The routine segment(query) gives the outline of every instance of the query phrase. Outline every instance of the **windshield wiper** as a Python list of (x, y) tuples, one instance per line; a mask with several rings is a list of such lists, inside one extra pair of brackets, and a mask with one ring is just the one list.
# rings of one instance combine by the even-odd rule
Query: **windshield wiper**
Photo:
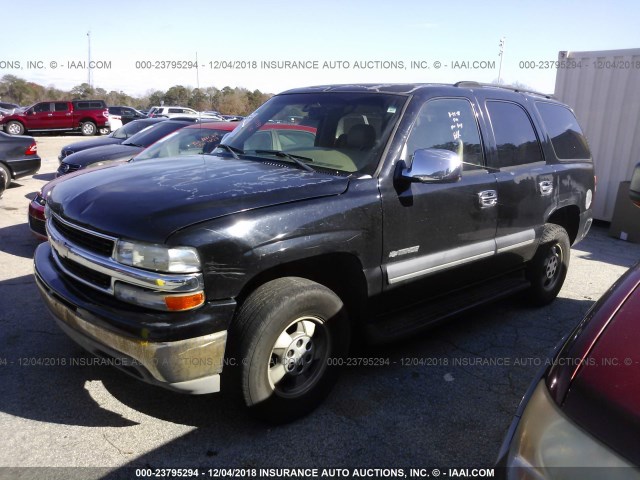
[(279, 157), (283, 157), (288, 159), (292, 161), (296, 164), (303, 169), (311, 172), (315, 172), (316, 170), (301, 160), (305, 160), (313, 162), (312, 158), (291, 154), (278, 150), (265, 150), (259, 149), (254, 151), (257, 154), (271, 154)]
[(226, 144), (217, 144), (219, 145), (215, 148), (221, 148), (225, 149), (229, 152), (230, 152), (234, 159), (239, 159), (239, 157), (236, 153), (244, 154), (244, 151), (240, 149), (233, 147), (230, 146)]
[(124, 143), (121, 145), (137, 147), (142, 148), (147, 148), (143, 145), (132, 143)]

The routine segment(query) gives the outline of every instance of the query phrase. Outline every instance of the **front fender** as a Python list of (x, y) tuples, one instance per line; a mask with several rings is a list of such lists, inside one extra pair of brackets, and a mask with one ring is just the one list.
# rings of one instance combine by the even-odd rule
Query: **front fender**
[(207, 298), (214, 299), (235, 298), (249, 282), (259, 274), (280, 265), (330, 254), (346, 253), (357, 257), (364, 269), (379, 267), (382, 244), (381, 209), (376, 182), (372, 181), (351, 188), (343, 194), (307, 200), (247, 211), (192, 226), (171, 236), (168, 243), (175, 245), (189, 245), (197, 248), (201, 257)]

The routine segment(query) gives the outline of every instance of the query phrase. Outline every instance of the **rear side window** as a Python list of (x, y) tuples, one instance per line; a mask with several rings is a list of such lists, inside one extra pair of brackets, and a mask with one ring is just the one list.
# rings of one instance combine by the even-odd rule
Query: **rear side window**
[(523, 107), (515, 103), (500, 101), (488, 101), (487, 106), (497, 146), (497, 162), (490, 162), (490, 165), (496, 168), (502, 168), (544, 161), (539, 141), (529, 117)]
[(571, 110), (561, 105), (544, 102), (535, 102), (547, 131), (549, 133), (554, 150), (558, 159), (564, 159), (568, 160), (577, 159), (590, 159), (591, 156), (587, 142), (575, 117)]
[(55, 111), (67, 111), (69, 108), (67, 102), (56, 102), (54, 106)]
[(75, 103), (75, 108), (79, 110), (102, 109), (107, 108), (105, 103), (100, 101), (79, 101)]

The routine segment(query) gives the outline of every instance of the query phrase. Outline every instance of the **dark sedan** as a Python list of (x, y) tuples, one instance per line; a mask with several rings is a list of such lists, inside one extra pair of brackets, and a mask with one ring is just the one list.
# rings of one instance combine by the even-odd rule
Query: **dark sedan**
[(181, 121), (162, 119), (155, 125), (132, 136), (120, 144), (97, 147), (78, 152), (68, 156), (62, 161), (56, 175), (59, 176), (92, 166), (100, 166), (110, 162), (124, 161), (132, 158), (147, 147), (160, 139), (173, 132), (188, 125), (192, 125), (193, 121)]
[(11, 103), (0, 102), (0, 108), (1, 108), (8, 111), (14, 111), (12, 110), (17, 109), (21, 108), (19, 105)]
[(157, 123), (167, 119), (140, 119), (129, 123), (108, 135), (93, 139), (70, 144), (63, 147), (58, 158), (60, 162), (69, 155), (91, 148), (108, 145), (120, 144), (132, 136), (145, 129)]
[(123, 106), (112, 106), (108, 108), (110, 115), (117, 115), (121, 117), (122, 124), (126, 125), (131, 122), (140, 119), (145, 119), (149, 117), (147, 115), (131, 107)]
[(31, 175), (36, 173), (41, 168), (41, 159), (37, 154), (37, 146), (34, 137), (10, 135), (0, 132), (0, 170), (2, 170), (4, 178), (4, 187), (8, 187), (12, 180)]
[[(602, 478), (640, 479), (640, 316), (640, 262), (624, 274), (592, 308), (569, 336), (530, 387), (517, 412), (499, 454), (498, 466), (508, 467), (500, 471), (509, 479)], [(630, 195), (635, 204), (640, 206), (640, 168), (636, 167)]]

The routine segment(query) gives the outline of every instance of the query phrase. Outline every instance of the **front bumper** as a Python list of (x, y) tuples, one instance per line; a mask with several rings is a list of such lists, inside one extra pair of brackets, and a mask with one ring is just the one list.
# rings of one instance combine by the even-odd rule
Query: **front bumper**
[[(135, 309), (116, 308), (112, 305), (101, 305), (95, 299), (100, 295), (84, 296), (81, 286), (75, 286), (72, 281), (66, 281), (51, 257), (51, 247), (47, 242), (37, 248), (34, 258), (36, 282), (46, 306), (62, 330), (85, 349), (94, 354), (108, 360), (110, 364), (146, 382), (176, 391), (195, 394), (213, 393), (220, 390), (220, 375), (223, 366), (226, 341), (226, 328), (235, 308), (235, 303), (231, 301), (209, 304), (193, 312), (192, 318), (184, 314), (178, 315), (141, 313)], [(132, 328), (136, 317), (138, 329)], [(168, 321), (172, 318), (176, 321), (172, 324)], [(115, 319), (121, 320), (119, 325)], [(215, 327), (224, 325), (222, 329)]]
[(35, 174), (40, 170), (41, 166), (41, 159), (38, 155), (34, 155), (18, 159), (5, 160), (10, 167), (13, 173), (13, 178), (16, 179)]

